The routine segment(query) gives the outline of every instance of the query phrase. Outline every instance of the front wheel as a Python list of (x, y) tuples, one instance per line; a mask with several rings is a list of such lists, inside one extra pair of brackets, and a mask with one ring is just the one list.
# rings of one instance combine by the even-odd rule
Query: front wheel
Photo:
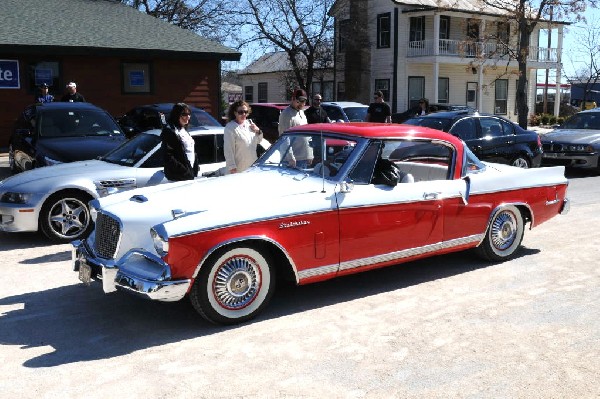
[(40, 218), (39, 223), (41, 229), (46, 236), (53, 241), (57, 242), (64, 243), (79, 239), (84, 238), (91, 232), (93, 225), (87, 203), (92, 199), (89, 195), (81, 192), (69, 191), (64, 191), (52, 194), (44, 204), (40, 213)]
[(266, 306), (272, 295), (275, 287), (275, 272), (268, 254), (250, 247), (240, 245), (227, 247), (218, 251), (210, 257), (200, 270), (190, 293), (190, 299), (195, 309), (208, 321), (218, 324), (233, 324), (242, 322), (252, 319)]
[(517, 251), (522, 241), (524, 233), (524, 221), (521, 213), (517, 207), (510, 205), (496, 211), (493, 216), (483, 241), (477, 249), (479, 255), (488, 260), (493, 261), (502, 261), (510, 259)]

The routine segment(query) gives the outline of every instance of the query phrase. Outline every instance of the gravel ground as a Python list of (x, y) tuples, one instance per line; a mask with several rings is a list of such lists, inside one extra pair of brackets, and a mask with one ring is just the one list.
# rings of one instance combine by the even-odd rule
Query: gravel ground
[(153, 303), (121, 294), (105, 295), (98, 286), (86, 287), (78, 283), (76, 274), (70, 270), (70, 245), (50, 245), (40, 234), (0, 234), (0, 255), (3, 259), (0, 286), (0, 392), (2, 398), (396, 398), (600, 398), (600, 285), (598, 207), (600, 177), (572, 178), (569, 191), (574, 199), (571, 212), (526, 232), (522, 252), (510, 262), (489, 265), (468, 252), (437, 257), (303, 287), (280, 286), (269, 308), (254, 322), (229, 328), (206, 324), (187, 303)]

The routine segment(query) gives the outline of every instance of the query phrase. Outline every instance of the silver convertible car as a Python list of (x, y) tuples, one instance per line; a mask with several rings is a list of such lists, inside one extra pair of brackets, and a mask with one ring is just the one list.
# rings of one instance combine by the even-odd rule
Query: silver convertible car
[[(160, 130), (150, 130), (136, 136), (97, 160), (80, 161), (33, 169), (8, 178), (0, 182), (0, 231), (13, 232), (42, 231), (47, 237), (56, 242), (67, 242), (85, 237), (93, 228), (93, 224), (88, 206), (90, 200), (129, 189), (160, 184), (169, 181), (164, 178)], [(207, 128), (191, 131), (196, 145), (196, 151), (200, 159), (200, 174), (216, 174), (224, 167), (223, 142), (223, 127)]]

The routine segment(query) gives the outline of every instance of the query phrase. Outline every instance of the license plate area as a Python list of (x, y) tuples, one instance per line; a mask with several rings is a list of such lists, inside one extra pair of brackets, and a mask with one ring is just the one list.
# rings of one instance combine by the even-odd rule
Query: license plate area
[(92, 270), (91, 266), (84, 262), (84, 261), (80, 260), (79, 268), (79, 272), (78, 276), (80, 281), (89, 286), (91, 282)]

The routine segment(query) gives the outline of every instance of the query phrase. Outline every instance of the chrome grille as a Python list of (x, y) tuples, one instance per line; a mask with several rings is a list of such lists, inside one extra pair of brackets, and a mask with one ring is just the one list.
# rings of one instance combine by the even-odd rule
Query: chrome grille
[(95, 251), (98, 256), (105, 259), (111, 259), (115, 256), (121, 233), (119, 222), (112, 217), (99, 213), (96, 220), (95, 237)]

